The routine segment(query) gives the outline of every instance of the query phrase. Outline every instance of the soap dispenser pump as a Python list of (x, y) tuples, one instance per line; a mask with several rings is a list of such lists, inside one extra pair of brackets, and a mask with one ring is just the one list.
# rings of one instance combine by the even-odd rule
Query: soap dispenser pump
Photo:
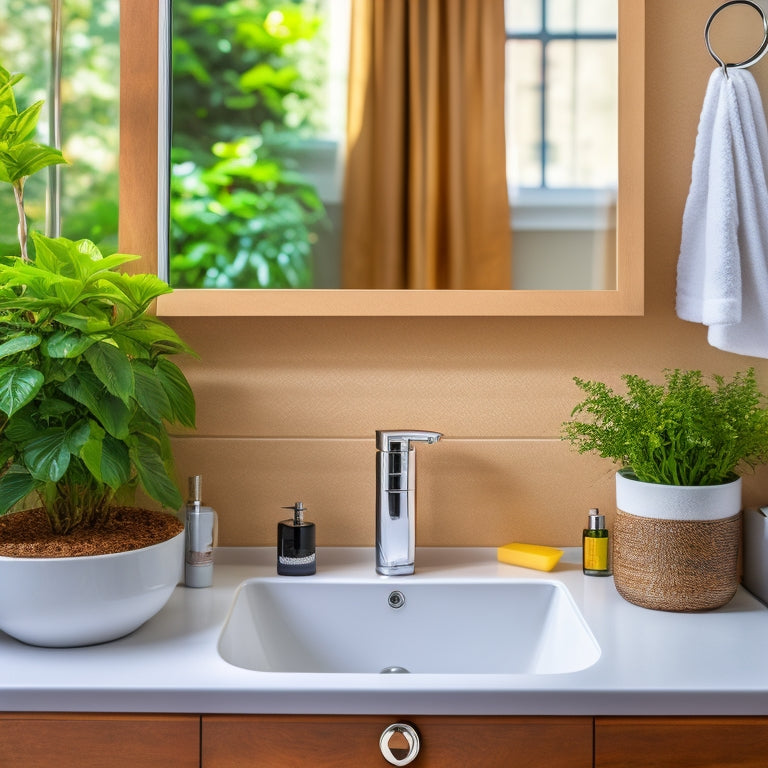
[(282, 509), (293, 509), (293, 518), (278, 522), (277, 563), (277, 574), (282, 575), (295, 576), (314, 575), (316, 571), (315, 523), (303, 520), (306, 509), (300, 500), (293, 505)]

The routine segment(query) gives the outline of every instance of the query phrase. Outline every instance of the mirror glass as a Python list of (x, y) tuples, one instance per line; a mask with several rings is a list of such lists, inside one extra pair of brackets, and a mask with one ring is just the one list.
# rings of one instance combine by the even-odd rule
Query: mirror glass
[[(345, 243), (345, 189), (350, 192), (355, 100), (368, 98), (357, 81), (367, 81), (358, 55), (349, 55), (366, 42), (356, 23), (351, 25), (351, 0), (265, 0), (255, 6), (242, 0), (175, 0), (161, 4), (161, 67), (167, 68), (166, 81), (161, 77), (161, 119), (169, 113), (162, 103), (167, 98), (172, 107), (170, 120), (161, 124), (161, 198), (168, 196), (167, 216), (160, 216), (159, 272), (177, 289), (336, 289), (347, 286), (350, 252), (359, 260), (367, 249)], [(505, 41), (500, 78), (490, 86), (500, 90), (503, 138), (493, 146), (499, 166), (506, 169), (502, 226), (510, 232), (496, 260), (505, 262), (496, 281), (480, 287), (503, 293), (542, 293), (542, 313), (591, 313), (575, 310), (572, 300), (557, 301), (560, 293), (612, 293), (611, 305), (619, 307), (633, 270), (619, 268), (630, 255), (617, 253), (617, 190), (619, 186), (619, 58), (617, 32), (619, 32), (619, 0), (504, 0)], [(475, 288), (474, 276), (452, 284), (366, 284), (365, 288)], [(459, 110), (473, 115), (472, 99), (481, 85), (469, 89)], [(623, 19), (618, 39), (642, 34), (642, 24), (632, 31)], [(461, 37), (452, 37), (449, 19), (444, 50), (461, 45)], [(428, 43), (411, 42), (426, 60)], [(417, 209), (410, 227), (422, 228)], [(425, 21), (424, 40), (435, 31)], [(413, 92), (402, 90), (402, 99), (413, 98)], [(392, 205), (407, 205), (407, 194)], [(404, 157), (417, 151), (406, 144)], [(469, 257), (461, 269), (472, 270)], [(390, 132), (380, 145), (383, 153)]]

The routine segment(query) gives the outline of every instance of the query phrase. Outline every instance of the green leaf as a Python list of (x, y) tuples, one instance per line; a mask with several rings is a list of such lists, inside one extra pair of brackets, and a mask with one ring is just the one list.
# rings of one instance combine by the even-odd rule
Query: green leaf
[(95, 338), (73, 331), (57, 331), (46, 340), (45, 347), (45, 351), (50, 358), (75, 358), (82, 354), (96, 342)]
[(186, 378), (178, 366), (166, 359), (162, 359), (157, 362), (155, 372), (167, 395), (171, 411), (171, 421), (191, 428), (195, 426), (196, 411), (194, 395)]
[(104, 393), (100, 401), (95, 407), (91, 409), (93, 415), (97, 417), (108, 433), (118, 439), (123, 440), (128, 436), (131, 413), (127, 406), (120, 399), (105, 393)]
[(40, 431), (39, 426), (29, 413), (28, 409), (17, 414), (10, 419), (5, 429), (5, 436), (9, 440), (17, 445), (22, 445), (36, 437)]
[(99, 482), (105, 483), (116, 490), (127, 484), (130, 480), (130, 473), (131, 469), (129, 452), (126, 445), (122, 442), (111, 437), (95, 422), (91, 422), (90, 437), (80, 450), (80, 456), (88, 469)]
[(41, 100), (31, 105), (21, 112), (12, 116), (3, 126), (3, 131), (2, 140), (10, 146), (22, 143), (34, 133), (44, 102)]
[(135, 387), (133, 371), (130, 361), (118, 347), (105, 342), (100, 342), (85, 350), (84, 355), (94, 373), (110, 393), (119, 398), (127, 404), (134, 393)]
[(30, 176), (48, 166), (67, 163), (59, 150), (31, 141), (26, 141), (0, 151), (0, 180), (9, 183), (13, 183)]
[(32, 236), (35, 246), (35, 266), (48, 273), (61, 275), (76, 280), (82, 289), (86, 279), (91, 271), (93, 253), (87, 249), (82, 250), (78, 249), (78, 243), (67, 238), (49, 238), (37, 232), (32, 232)]
[(57, 314), (56, 318), (58, 322), (66, 326), (74, 328), (88, 334), (94, 334), (109, 331), (112, 327), (110, 322), (104, 318), (88, 316), (73, 312), (64, 312)]
[(263, 90), (265, 86), (270, 86), (287, 92), (291, 90), (293, 85), (299, 76), (298, 70), (287, 66), (277, 69), (262, 63), (245, 72), (240, 78), (240, 86), (245, 91)]
[[(57, 273), (48, 271), (40, 268), (34, 263), (23, 262), (20, 258), (16, 258), (9, 264), (0, 264), (0, 284), (7, 286), (12, 286), (24, 288), (24, 298), (29, 298), (30, 292), (33, 298), (45, 300), (58, 284), (71, 282), (71, 279)], [(19, 298), (14, 294), (10, 294), (4, 298), (3, 304), (12, 303), (14, 298)]]
[(129, 440), (134, 440), (138, 437), (146, 438), (151, 444), (155, 452), (164, 464), (166, 471), (172, 468), (173, 460), (170, 438), (167, 431), (164, 426), (156, 421), (149, 418), (143, 411), (139, 410), (134, 416), (131, 423), (131, 436)]
[(13, 459), (16, 453), (16, 448), (9, 439), (0, 439), (0, 466), (4, 467), (11, 459)]
[(120, 440), (126, 439), (129, 434), (129, 426), (131, 415), (130, 409), (118, 398), (108, 393), (105, 388), (92, 372), (84, 366), (80, 366), (77, 372), (62, 383), (60, 391), (87, 407), (98, 422), (114, 437)]
[(190, 347), (179, 337), (175, 330), (159, 319), (149, 316), (143, 316), (121, 330), (116, 336), (119, 341), (119, 336), (127, 337), (154, 355), (161, 354), (194, 354)]
[(47, 417), (58, 417), (71, 412), (76, 406), (71, 402), (55, 398), (43, 398), (37, 405), (37, 411), (40, 416)]
[(139, 255), (118, 253), (104, 257), (99, 248), (91, 240), (85, 239), (74, 241), (66, 237), (50, 238), (33, 231), (32, 236), (34, 241), (36, 254), (35, 265), (44, 270), (53, 274), (61, 274), (76, 280), (85, 288), (89, 282), (93, 282), (115, 273), (110, 272), (123, 264), (139, 259)]
[(109, 282), (122, 293), (137, 312), (143, 312), (156, 297), (172, 292), (172, 288), (157, 276), (149, 274), (139, 274), (133, 275), (122, 273), (111, 272), (102, 275), (101, 279)]
[(13, 96), (13, 92), (11, 87), (23, 79), (24, 75), (21, 73), (12, 74), (11, 72), (0, 66), (0, 104), (9, 104), (15, 114), (16, 110), (15, 103)]
[(47, 482), (56, 482), (62, 478), (70, 463), (70, 455), (68, 435), (66, 430), (60, 427), (55, 427), (45, 431), (38, 437), (25, 444), (23, 454), (25, 465), (36, 480)]
[(41, 372), (33, 368), (25, 366), (16, 366), (14, 367), (0, 367), (0, 410), (11, 416), (28, 403), (37, 395), (44, 382), (44, 377)]
[(81, 448), (79, 455), (92, 475), (100, 482), (104, 482), (103, 477), (101, 464), (103, 440), (106, 434), (105, 430), (95, 421), (91, 420), (88, 439)]
[(150, 418), (158, 422), (172, 417), (172, 411), (168, 396), (160, 380), (151, 366), (134, 360), (133, 365), (135, 384), (135, 397), (139, 405)]
[(72, 358), (55, 358), (49, 357), (46, 373), (46, 381), (56, 384), (64, 382), (72, 376), (76, 371), (78, 367), (78, 359)]
[(138, 436), (129, 450), (131, 459), (136, 469), (140, 483), (149, 496), (164, 506), (173, 509), (179, 509), (183, 504), (183, 500), (178, 489), (168, 476), (165, 466), (158, 453), (157, 444), (152, 440), (143, 436)]
[(67, 429), (66, 437), (69, 453), (77, 455), (90, 436), (90, 421), (82, 419)]
[(38, 281), (31, 281), (25, 285), (25, 294), (17, 295), (11, 290), (0, 288), (0, 311), (19, 313), (23, 311), (33, 312), (38, 318), (41, 323), (63, 307), (60, 299), (50, 293), (46, 294), (45, 299), (35, 295), (36, 291), (40, 286)]
[(91, 245), (94, 252), (98, 255), (99, 259), (93, 259), (95, 263), (92, 274), (97, 275), (101, 280), (108, 275), (101, 273), (122, 274), (111, 271), (124, 264), (139, 260), (141, 257), (136, 254), (113, 253), (108, 256), (103, 256), (97, 246), (88, 240), (78, 241), (78, 246), (81, 250)]
[(27, 335), (18, 336), (0, 344), (0, 358), (15, 354), (32, 349), (39, 345), (41, 340), (39, 335), (34, 334), (25, 334)]
[(27, 472), (20, 469), (13, 468), (0, 477), (0, 514), (4, 514), (15, 504), (22, 500), (31, 493), (39, 485), (39, 481)]
[(107, 434), (103, 442), (101, 464), (103, 481), (116, 491), (130, 483), (131, 477), (131, 463), (128, 448), (123, 442), (116, 440)]

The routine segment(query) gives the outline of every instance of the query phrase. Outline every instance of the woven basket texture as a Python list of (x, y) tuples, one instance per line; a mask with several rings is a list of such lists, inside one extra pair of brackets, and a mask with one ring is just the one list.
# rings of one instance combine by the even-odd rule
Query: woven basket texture
[(636, 516), (618, 509), (614, 525), (613, 571), (617, 590), (628, 602), (650, 609), (685, 612), (709, 610), (725, 605), (734, 595), (738, 586), (738, 557), (741, 534), (741, 513), (720, 520), (706, 521), (678, 521)]

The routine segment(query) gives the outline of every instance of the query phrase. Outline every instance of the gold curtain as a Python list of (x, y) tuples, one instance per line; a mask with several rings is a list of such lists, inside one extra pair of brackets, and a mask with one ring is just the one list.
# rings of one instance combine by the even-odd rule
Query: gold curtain
[(343, 283), (345, 288), (506, 289), (511, 287), (511, 242), (505, 168), (504, 111), (504, 0), (352, 0), (352, 13), (343, 240)]

